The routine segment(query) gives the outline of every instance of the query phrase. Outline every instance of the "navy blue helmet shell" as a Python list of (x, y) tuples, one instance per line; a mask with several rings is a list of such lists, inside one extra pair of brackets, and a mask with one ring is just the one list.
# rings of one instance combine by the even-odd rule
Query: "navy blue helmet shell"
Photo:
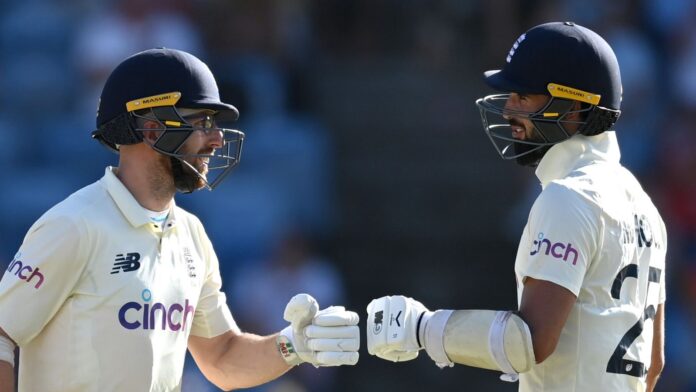
[(502, 69), (485, 72), (485, 81), (491, 87), (499, 91), (532, 94), (548, 94), (548, 84), (552, 83), (600, 95), (598, 106), (620, 111), (622, 95), (622, 86), (619, 66), (615, 53), (607, 42), (594, 31), (571, 22), (553, 22), (536, 26), (520, 36), (516, 41), (507, 56), (505, 64)]

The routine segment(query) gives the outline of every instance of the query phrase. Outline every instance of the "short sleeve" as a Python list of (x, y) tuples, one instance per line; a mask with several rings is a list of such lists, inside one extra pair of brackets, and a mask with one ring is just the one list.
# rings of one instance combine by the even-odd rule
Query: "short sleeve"
[(240, 331), (227, 305), (225, 293), (221, 291), (222, 282), (219, 269), (219, 263), (209, 239), (201, 227), (198, 233), (197, 243), (204, 247), (202, 254), (204, 255), (206, 267), (206, 277), (203, 284), (196, 309), (191, 332), (192, 335), (208, 338), (214, 337), (230, 330)]
[(552, 282), (569, 290), (578, 297), (586, 271), (597, 249), (600, 236), (599, 213), (593, 205), (576, 191), (556, 183), (551, 183), (544, 190), (535, 202), (531, 210), (523, 241), (520, 245), (516, 266), (517, 274), (523, 278), (529, 277)]
[(0, 283), (0, 326), (20, 347), (29, 342), (41, 332), (63, 305), (72, 293), (87, 262), (85, 246), (85, 231), (65, 217), (48, 217), (44, 216), (31, 227), (17, 253), (5, 272)]

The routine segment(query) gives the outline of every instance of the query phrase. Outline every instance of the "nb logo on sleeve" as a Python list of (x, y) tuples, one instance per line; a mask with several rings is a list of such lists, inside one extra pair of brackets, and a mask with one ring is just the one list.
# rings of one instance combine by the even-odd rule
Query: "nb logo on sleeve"
[(134, 271), (140, 268), (140, 257), (141, 257), (139, 253), (133, 252), (134, 253), (118, 254), (116, 256), (115, 262), (112, 269), (111, 274), (116, 274), (122, 271), (125, 272), (129, 272)]

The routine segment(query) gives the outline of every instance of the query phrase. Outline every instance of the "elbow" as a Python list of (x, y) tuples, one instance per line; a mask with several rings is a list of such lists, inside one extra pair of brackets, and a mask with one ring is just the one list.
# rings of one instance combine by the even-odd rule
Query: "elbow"
[(199, 369), (204, 376), (207, 380), (209, 382), (214, 385), (221, 390), (226, 391), (230, 391), (241, 388), (240, 386), (235, 384), (230, 378), (226, 376), (224, 370), (215, 365), (221, 362), (217, 361), (212, 363), (208, 362), (204, 362), (199, 360), (197, 363)]
[(656, 378), (660, 376), (665, 366), (665, 359), (664, 354), (660, 356), (652, 359), (650, 367), (648, 370), (648, 372), (651, 376)]
[(233, 391), (235, 388), (235, 386), (228, 382), (227, 382), (222, 378), (212, 377), (205, 373), (203, 373), (207, 380), (221, 390), (226, 391)]
[(226, 391), (231, 391), (236, 390), (242, 388), (242, 387), (229, 378), (225, 376), (224, 372), (216, 367), (214, 371), (210, 371), (210, 367), (207, 371), (201, 371), (207, 380), (221, 390)]
[(221, 390), (226, 391), (232, 391), (240, 388), (239, 386), (232, 383), (228, 381), (226, 381), (222, 379), (217, 379), (206, 377), (210, 383), (211, 382), (214, 385)]
[(561, 335), (561, 328), (554, 325), (539, 323), (535, 326), (530, 325), (532, 340), (532, 344), (536, 363), (539, 364), (543, 362), (555, 352)]
[(533, 339), (533, 344), (535, 359), (536, 363), (539, 364), (545, 361), (548, 357), (552, 355), (555, 350), (557, 345), (558, 339), (541, 338)]
[(553, 353), (553, 349), (549, 350), (535, 350), (535, 359), (537, 364), (541, 364), (542, 363)]

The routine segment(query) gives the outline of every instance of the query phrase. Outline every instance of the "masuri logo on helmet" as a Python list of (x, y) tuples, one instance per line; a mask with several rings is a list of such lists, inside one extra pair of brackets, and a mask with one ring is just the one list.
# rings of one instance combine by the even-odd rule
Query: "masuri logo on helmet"
[(181, 97), (181, 93), (177, 91), (143, 98), (134, 100), (126, 103), (126, 107), (128, 112), (144, 109), (157, 106), (175, 106)]

